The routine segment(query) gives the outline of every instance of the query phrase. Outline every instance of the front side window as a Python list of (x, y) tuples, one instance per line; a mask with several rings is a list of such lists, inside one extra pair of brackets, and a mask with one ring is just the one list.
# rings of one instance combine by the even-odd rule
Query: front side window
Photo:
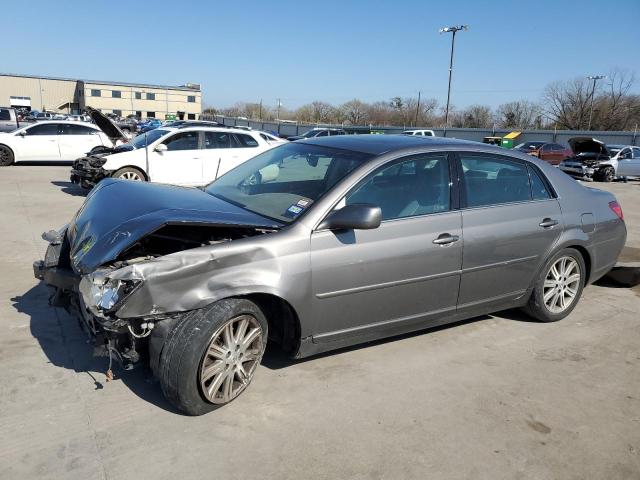
[(525, 164), (486, 154), (476, 154), (461, 152), (460, 157), (464, 174), (464, 190), (468, 207), (475, 207), (531, 200), (531, 190), (528, 172)]
[(155, 100), (155, 94), (153, 93), (146, 93), (146, 99), (149, 100)]
[(57, 124), (39, 124), (41, 125), (36, 125), (26, 130), (27, 135), (58, 135), (58, 131), (59, 125)]
[(182, 132), (172, 136), (163, 142), (167, 147), (168, 151), (194, 150), (198, 149), (198, 141), (199, 131), (191, 131), (189, 132)]
[(91, 92), (91, 96), (94, 97), (101, 97), (101, 90), (97, 89), (92, 89)]
[(121, 98), (121, 91), (116, 90), (112, 90), (112, 98)]
[(631, 159), (632, 157), (631, 149), (627, 148), (624, 148), (620, 153), (618, 158), (621, 159)]
[(380, 207), (382, 211), (382, 220), (388, 220), (444, 212), (450, 210), (450, 181), (447, 154), (424, 154), (410, 157), (406, 160), (383, 167), (371, 175), (359, 186), (345, 197), (345, 204), (364, 203), (372, 204)]
[(0, 109), (0, 120), (6, 121), (11, 119), (10, 112), (8, 109)]
[(237, 141), (237, 146), (240, 148), (248, 148), (257, 147), (259, 146), (258, 142), (254, 138), (249, 135), (241, 134), (234, 134), (235, 137)]
[(240, 207), (265, 217), (285, 223), (291, 223), (297, 219), (340, 180), (372, 156), (359, 152), (321, 147), (306, 144), (291, 143), (266, 151), (243, 163), (222, 176), (206, 187), (206, 192)]
[(231, 135), (227, 132), (214, 132), (206, 131), (204, 138), (204, 149), (210, 149), (231, 148)]

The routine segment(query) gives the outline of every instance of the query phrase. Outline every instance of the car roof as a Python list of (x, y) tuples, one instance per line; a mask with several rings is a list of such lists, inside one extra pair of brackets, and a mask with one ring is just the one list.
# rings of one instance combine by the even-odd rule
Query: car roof
[(444, 137), (430, 137), (399, 135), (373, 134), (363, 134), (361, 135), (349, 135), (322, 137), (313, 137), (304, 141), (305, 144), (309, 144), (328, 147), (361, 152), (375, 155), (379, 155), (393, 151), (415, 147), (439, 147), (451, 145), (487, 146), (481, 143)]
[[(31, 124), (30, 126), (33, 125), (54, 124), (62, 124), (79, 125), (78, 122), (66, 120), (49, 120), (45, 121), (39, 121)], [(84, 124), (84, 123), (80, 125), (87, 126), (93, 128), (97, 130), (101, 130), (95, 124), (89, 123)]]
[(247, 130), (230, 127), (221, 126), (205, 125), (193, 125), (195, 126), (179, 127), (158, 127), (160, 128), (169, 130), (169, 129), (177, 131), (190, 131), (194, 130), (201, 131), (199, 130), (214, 131), (218, 131), (236, 133), (244, 134), (259, 133), (254, 130)]

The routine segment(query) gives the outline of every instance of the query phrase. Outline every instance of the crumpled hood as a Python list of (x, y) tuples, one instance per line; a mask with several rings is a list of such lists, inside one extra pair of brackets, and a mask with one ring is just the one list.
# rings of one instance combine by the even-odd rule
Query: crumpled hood
[(199, 189), (114, 179), (105, 179), (94, 188), (68, 227), (67, 235), (70, 245), (71, 263), (76, 272), (85, 274), (108, 262), (115, 260), (121, 252), (145, 236), (163, 226), (170, 224), (186, 224), (255, 227), (274, 229), (282, 227), (282, 225), (219, 199)]

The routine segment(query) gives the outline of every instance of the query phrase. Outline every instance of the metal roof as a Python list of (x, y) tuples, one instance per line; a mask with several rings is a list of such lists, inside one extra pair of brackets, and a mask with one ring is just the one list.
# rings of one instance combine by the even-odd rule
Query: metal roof
[(186, 86), (174, 86), (138, 83), (119, 82), (99, 80), (81, 79), (76, 79), (60, 77), (43, 76), (22, 74), (4, 73), (0, 73), (0, 76), (13, 77), (20, 77), (37, 79), (48, 80), (63, 81), (80, 82), (105, 85), (122, 86), (145, 88), (152, 88), (170, 90), (177, 90), (199, 92), (202, 90)]

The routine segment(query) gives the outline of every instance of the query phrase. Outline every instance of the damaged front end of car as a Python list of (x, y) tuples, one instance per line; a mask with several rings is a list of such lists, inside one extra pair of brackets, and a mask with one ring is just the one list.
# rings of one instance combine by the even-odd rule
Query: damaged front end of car
[(109, 177), (112, 172), (104, 169), (103, 166), (107, 160), (107, 156), (113, 153), (115, 149), (104, 147), (97, 151), (84, 157), (75, 160), (72, 166), (70, 177), (71, 182), (79, 185), (84, 188), (92, 188), (103, 179)]
[[(125, 369), (130, 369), (147, 355), (150, 337), (156, 328), (166, 331), (183, 312), (201, 307), (209, 301), (212, 293), (181, 291), (172, 284), (201, 270), (206, 271), (209, 278), (216, 274), (210, 270), (212, 261), (221, 267), (229, 257), (239, 262), (261, 257), (258, 249), (242, 245), (217, 252), (210, 247), (222, 247), (234, 241), (278, 231), (278, 225), (267, 225), (222, 203), (200, 190), (108, 179), (92, 191), (72, 221), (61, 229), (42, 234), (48, 245), (44, 259), (33, 263), (34, 275), (48, 285), (52, 291), (50, 305), (64, 309), (79, 320), (80, 325), (94, 343), (96, 355), (118, 360)], [(210, 286), (214, 289), (224, 288), (225, 282)]]

